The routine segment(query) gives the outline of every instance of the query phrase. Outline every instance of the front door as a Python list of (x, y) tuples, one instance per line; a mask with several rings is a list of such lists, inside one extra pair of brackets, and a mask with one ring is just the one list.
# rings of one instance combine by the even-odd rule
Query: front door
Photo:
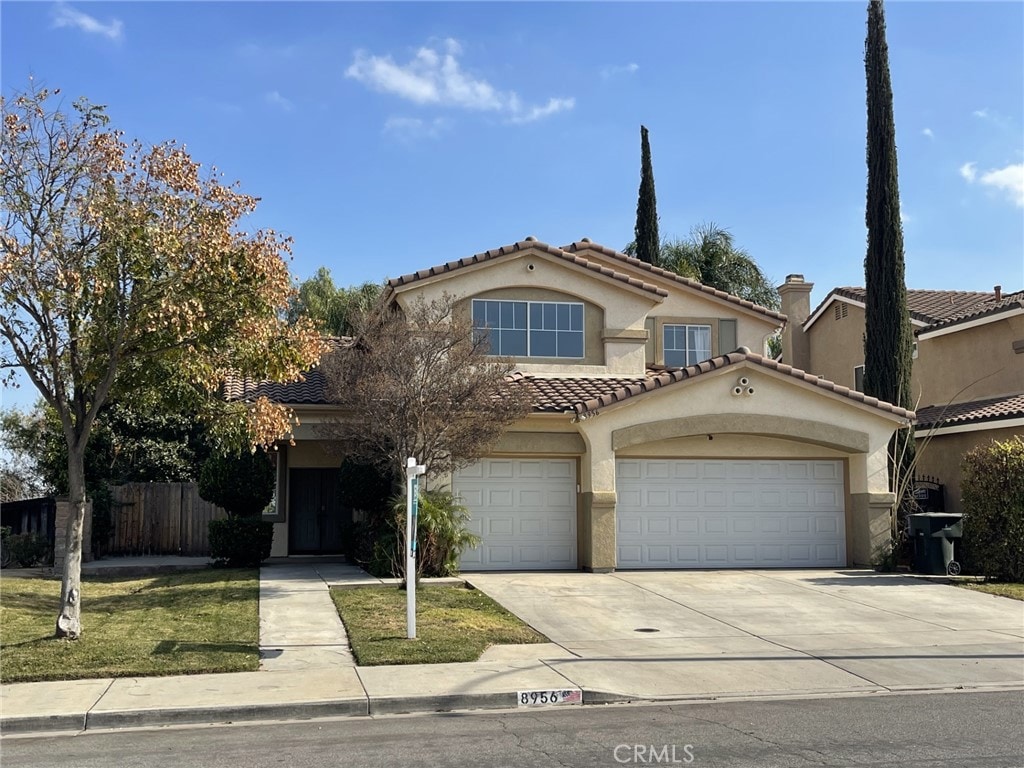
[(335, 468), (318, 469), (291, 469), (289, 480), (289, 554), (333, 554), (342, 552), (342, 509), (338, 499), (339, 470)]

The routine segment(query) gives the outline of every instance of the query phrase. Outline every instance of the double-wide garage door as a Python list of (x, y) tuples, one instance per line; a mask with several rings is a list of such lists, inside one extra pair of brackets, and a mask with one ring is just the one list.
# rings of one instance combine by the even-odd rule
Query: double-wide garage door
[(481, 539), (480, 546), (462, 553), (461, 564), (462, 570), (524, 570), (575, 569), (577, 564), (576, 487), (576, 462), (572, 459), (508, 459), (488, 458), (456, 473), (453, 479), (453, 490), (470, 512), (469, 529)]
[(801, 460), (728, 460), (618, 459), (617, 464), (617, 566), (625, 568), (845, 567), (845, 490), (841, 461)]

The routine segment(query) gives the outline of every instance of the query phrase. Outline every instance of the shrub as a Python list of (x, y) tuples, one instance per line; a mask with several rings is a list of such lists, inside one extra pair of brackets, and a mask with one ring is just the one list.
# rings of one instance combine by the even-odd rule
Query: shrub
[(272, 499), (276, 480), (273, 466), (264, 452), (258, 451), (254, 453), (244, 452), (232, 455), (213, 455), (203, 463), (199, 474), (198, 487), (201, 497), (225, 509), (230, 518), (259, 517)]
[(273, 537), (273, 523), (249, 517), (221, 519), (209, 522), (209, 540), (211, 556), (217, 564), (229, 567), (256, 567), (270, 555)]
[(48, 540), (45, 535), (34, 532), (27, 532), (7, 536), (5, 546), (9, 548), (13, 560), (23, 567), (31, 567), (50, 559), (50, 549)]
[[(478, 544), (480, 539), (465, 528), (470, 516), (468, 510), (448, 491), (426, 491), (420, 494), (418, 511), (417, 564), (417, 577), (451, 576), (458, 573), (459, 558), (464, 550)], [(406, 499), (403, 495), (393, 498), (393, 523), (385, 527), (376, 540), (371, 566), (385, 569), (391, 564), (391, 575), (400, 576), (404, 568)]]
[(987, 445), (978, 447), (964, 455), (962, 462), (962, 496), (964, 511), (964, 545), (975, 568), (987, 578), (1014, 581), (1024, 581), (1024, 438), (1015, 436), (1004, 442), (994, 441)]

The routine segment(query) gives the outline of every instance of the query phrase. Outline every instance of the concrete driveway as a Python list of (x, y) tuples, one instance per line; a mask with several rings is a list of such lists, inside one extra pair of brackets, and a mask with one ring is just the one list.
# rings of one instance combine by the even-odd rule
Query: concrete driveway
[(695, 571), (621, 572), (605, 575), (577, 573), (482, 573), (466, 575), (466, 579), (561, 646), (545, 662), (587, 691), (645, 698), (751, 694), (761, 695), (1024, 685), (1024, 603), (923, 580), (868, 571)]

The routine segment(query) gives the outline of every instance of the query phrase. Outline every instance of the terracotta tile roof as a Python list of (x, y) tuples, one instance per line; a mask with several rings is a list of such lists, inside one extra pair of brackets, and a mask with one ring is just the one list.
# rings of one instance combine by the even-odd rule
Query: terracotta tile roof
[[(968, 313), (983, 309), (995, 301), (995, 292), (988, 292), (908, 289), (907, 294), (908, 309), (912, 318), (926, 325), (932, 325)], [(866, 288), (846, 286), (833, 289), (811, 314), (812, 319), (834, 296), (844, 297), (861, 303), (866, 303)]]
[(575, 404), (574, 409), (577, 415), (583, 416), (629, 398), (686, 380), (745, 361), (773, 370), (880, 410), (903, 418), (914, 419), (914, 412), (871, 397), (763, 356), (755, 354), (742, 349), (684, 368), (668, 369), (658, 372), (652, 371), (647, 377)]
[(461, 268), (495, 259), (517, 252), (530, 249), (542, 252), (574, 264), (592, 272), (597, 273), (661, 297), (668, 297), (668, 292), (662, 288), (630, 276), (566, 251), (539, 241), (529, 236), (524, 240), (444, 264), (388, 280), (388, 286), (392, 291), (401, 286), (426, 278), (452, 272)]
[[(304, 373), (301, 380), (283, 383), (256, 380), (251, 378), (233, 377), (227, 379), (224, 385), (224, 395), (226, 399), (234, 401), (252, 401), (264, 395), (273, 402), (291, 405), (328, 404), (326, 393), (324, 373), (317, 367)], [(327, 339), (332, 351), (349, 347), (354, 341), (348, 337)]]
[(974, 423), (978, 423), (1024, 417), (1024, 393), (982, 399), (942, 406), (933, 405), (922, 408), (918, 411), (917, 430)]
[(563, 251), (574, 253), (581, 250), (593, 250), (634, 267), (673, 281), (704, 293), (729, 302), (782, 322), (786, 322), (786, 315), (717, 289), (705, 285), (695, 280), (681, 276), (673, 272), (647, 263), (610, 248), (584, 239), (562, 247)]
[(996, 302), (993, 295), (991, 301), (968, 309), (958, 314), (944, 318), (919, 331), (919, 333), (925, 333), (957, 325), (1015, 309), (1024, 309), (1024, 290), (1013, 294), (1004, 295), (1001, 301)]
[(527, 374), (516, 372), (509, 379), (529, 388), (534, 412), (543, 413), (558, 413), (575, 412), (580, 403), (623, 389), (641, 385), (647, 377), (562, 377)]

